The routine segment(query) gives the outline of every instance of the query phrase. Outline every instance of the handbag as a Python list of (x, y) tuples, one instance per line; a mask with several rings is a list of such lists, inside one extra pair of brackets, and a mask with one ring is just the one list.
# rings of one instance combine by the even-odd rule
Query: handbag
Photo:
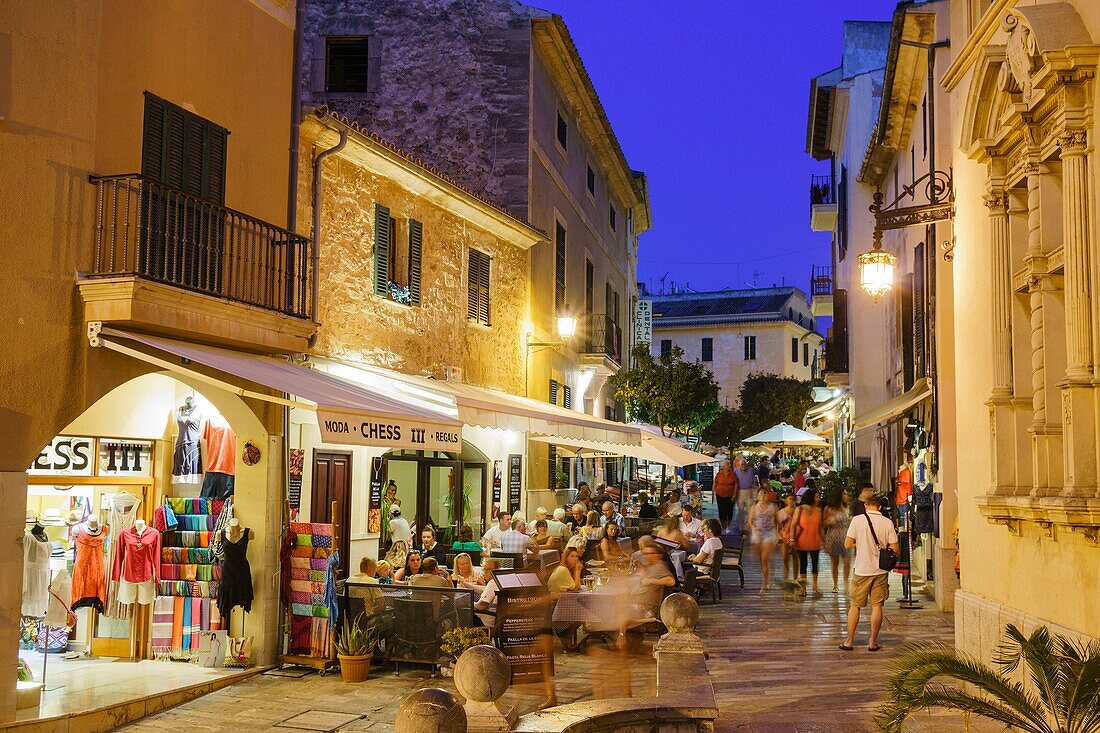
[(888, 572), (894, 569), (898, 562), (898, 555), (888, 546), (884, 546), (880, 545), (872, 523), (868, 514), (864, 513), (875, 544), (879, 549), (879, 569)]
[(224, 667), (246, 667), (250, 665), (253, 641), (253, 636), (247, 636), (245, 637), (227, 637), (226, 654), (224, 660)]

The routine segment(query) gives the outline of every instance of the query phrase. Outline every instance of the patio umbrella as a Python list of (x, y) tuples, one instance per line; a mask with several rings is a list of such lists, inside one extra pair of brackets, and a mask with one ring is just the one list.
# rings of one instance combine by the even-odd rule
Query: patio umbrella
[(784, 422), (774, 426), (743, 440), (742, 443), (765, 443), (769, 445), (791, 447), (797, 446), (820, 447), (828, 447), (828, 441), (817, 435), (794, 427)]

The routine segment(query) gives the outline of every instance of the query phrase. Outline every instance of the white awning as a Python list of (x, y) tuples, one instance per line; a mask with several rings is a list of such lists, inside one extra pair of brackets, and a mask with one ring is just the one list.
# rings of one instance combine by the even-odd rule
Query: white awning
[(932, 392), (931, 379), (924, 378), (908, 391), (883, 403), (872, 409), (858, 414), (853, 423), (853, 430), (857, 432), (894, 420), (905, 413), (914, 406), (931, 396)]
[[(461, 449), (461, 423), (454, 405), (439, 401), (407, 399), (405, 395), (374, 390), (331, 374), (292, 363), (286, 360), (103, 327), (93, 343), (243, 396), (316, 411), (323, 442), (407, 449), (454, 451)], [(187, 367), (190, 361), (298, 398), (288, 399), (246, 389)], [(133, 341), (161, 352), (170, 358), (147, 353), (123, 342)]]
[(393, 394), (410, 394), (425, 398), (431, 396), (454, 406), (459, 420), (471, 426), (514, 430), (521, 433), (538, 434), (550, 437), (611, 444), (641, 446), (642, 440), (641, 431), (635, 426), (607, 420), (545, 402), (500, 391), (456, 382), (442, 381), (399, 373), (379, 368), (324, 359), (315, 359), (316, 367), (345, 379)]
[(615, 456), (626, 456), (670, 466), (682, 466), (713, 462), (713, 458), (705, 454), (694, 452), (680, 446), (677, 441), (659, 436), (652, 436), (642, 432), (642, 445), (631, 445), (613, 444), (596, 441), (564, 438), (558, 436), (532, 435), (531, 440), (560, 446), (576, 455), (584, 457)]

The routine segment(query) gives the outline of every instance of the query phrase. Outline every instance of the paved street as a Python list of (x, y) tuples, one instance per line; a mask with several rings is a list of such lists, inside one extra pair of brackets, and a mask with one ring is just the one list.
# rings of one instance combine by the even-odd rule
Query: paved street
[[(736, 574), (725, 574), (725, 600), (717, 605), (704, 601), (699, 631), (711, 650), (710, 669), (723, 713), (716, 730), (750, 733), (845, 733), (875, 730), (871, 720), (892, 658), (906, 642), (922, 639), (951, 643), (953, 636), (951, 617), (938, 613), (930, 602), (914, 610), (900, 610), (895, 600), (888, 603), (880, 653), (869, 653), (864, 646), (849, 654), (837, 650), (847, 603), (838, 593), (785, 602), (779, 590), (760, 596), (758, 567), (749, 557), (746, 589), (737, 588)], [(345, 686), (336, 674), (323, 677), (313, 674), (298, 679), (268, 675), (258, 676), (123, 729), (130, 731), (159, 731), (176, 728), (192, 731), (223, 731), (227, 717), (248, 730), (267, 730), (307, 710), (348, 713), (348, 722), (340, 730), (390, 731), (402, 697), (421, 686), (438, 686), (454, 691), (451, 679), (430, 679), (426, 671), (408, 666), (397, 676), (390, 665), (376, 669), (367, 683)], [(562, 703), (623, 694), (607, 684), (631, 670), (634, 695), (654, 694), (655, 665), (648, 655), (625, 663), (618, 657), (593, 652), (587, 655), (557, 655), (557, 693)], [(965, 731), (960, 716), (921, 716), (912, 722), (912, 731)], [(541, 688), (510, 689), (506, 700), (522, 713), (534, 709), (541, 699)], [(970, 730), (984, 730), (972, 724)]]

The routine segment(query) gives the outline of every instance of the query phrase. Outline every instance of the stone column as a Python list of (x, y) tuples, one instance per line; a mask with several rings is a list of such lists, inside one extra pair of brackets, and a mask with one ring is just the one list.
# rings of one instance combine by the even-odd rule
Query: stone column
[(984, 198), (990, 213), (991, 272), (992, 360), (993, 381), (990, 402), (990, 438), (993, 446), (991, 485), (994, 494), (1013, 494), (1018, 483), (1015, 461), (1011, 323), (1011, 263), (1009, 243), (1010, 232), (1007, 194), (1002, 191), (995, 191)]
[(0, 595), (0, 659), (11, 673), (0, 681), (0, 722), (9, 722), (15, 720), (16, 706), (16, 681), (14, 672), (18, 661), (19, 632), (22, 601), (23, 542), (25, 513), (27, 501), (27, 475), (25, 471), (0, 472), (0, 504), (4, 509), (0, 514), (0, 570), (0, 587), (8, 589)]
[(1060, 137), (1062, 172), (1066, 350), (1067, 354), (1066, 378), (1061, 385), (1065, 482), (1062, 494), (1073, 496), (1092, 496), (1097, 486), (1096, 393), (1093, 377), (1094, 357), (1092, 270), (1096, 265), (1089, 241), (1089, 189), (1088, 142), (1085, 130), (1070, 130)]

